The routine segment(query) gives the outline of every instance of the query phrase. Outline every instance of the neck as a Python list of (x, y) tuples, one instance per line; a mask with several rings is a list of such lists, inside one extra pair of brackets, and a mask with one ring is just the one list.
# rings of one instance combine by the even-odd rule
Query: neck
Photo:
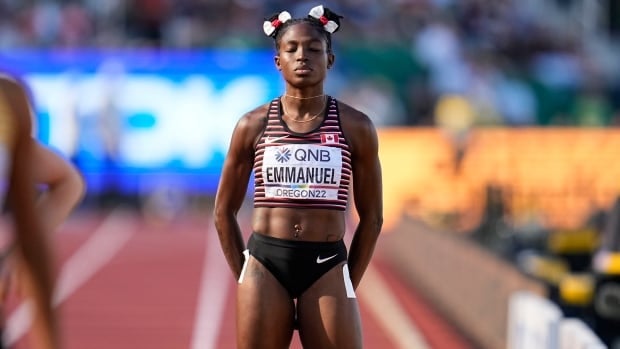
[[(317, 96), (316, 101), (309, 102), (311, 101), (306, 102), (299, 99), (296, 99), (292, 101), (288, 100), (281, 99), (281, 103), (283, 115), (292, 120), (296, 122), (308, 122), (313, 120), (317, 118), (322, 113), (325, 108), (327, 104), (327, 98), (325, 95)], [(298, 112), (296, 114), (292, 114), (288, 107), (292, 105), (294, 111)], [(318, 99), (319, 96), (322, 99)], [(306, 111), (302, 111), (303, 108)]]

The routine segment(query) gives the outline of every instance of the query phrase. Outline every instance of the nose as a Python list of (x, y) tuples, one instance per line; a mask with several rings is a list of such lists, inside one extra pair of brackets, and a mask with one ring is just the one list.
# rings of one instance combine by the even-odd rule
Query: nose
[(299, 47), (298, 50), (296, 60), (299, 61), (307, 61), (308, 57), (307, 59), (306, 49), (302, 48), (304, 47)]

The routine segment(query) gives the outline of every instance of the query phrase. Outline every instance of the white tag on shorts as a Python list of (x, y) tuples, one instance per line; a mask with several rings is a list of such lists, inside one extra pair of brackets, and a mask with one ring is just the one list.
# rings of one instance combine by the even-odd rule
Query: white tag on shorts
[(247, 266), (249, 262), (249, 255), (250, 257), (249, 250), (247, 249), (243, 251), (243, 256), (244, 254), (245, 259), (238, 281), (238, 282), (240, 285), (243, 281)]
[(343, 269), (343, 275), (346, 293), (347, 293), (347, 298), (356, 298), (356, 296), (354, 288), (351, 281), (348, 266), (347, 264), (344, 264)]

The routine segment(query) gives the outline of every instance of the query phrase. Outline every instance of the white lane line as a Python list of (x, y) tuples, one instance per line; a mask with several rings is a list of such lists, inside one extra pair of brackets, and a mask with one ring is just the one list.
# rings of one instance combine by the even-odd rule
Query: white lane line
[(398, 301), (378, 271), (370, 264), (364, 274), (363, 280), (357, 291), (358, 297), (366, 306), (391, 340), (396, 344), (396, 348), (407, 349), (430, 349), (429, 345), (411, 319), (402, 308)]
[(219, 332), (223, 317), (226, 301), (231, 283), (231, 277), (228, 266), (225, 262), (225, 258), (221, 250), (217, 233), (214, 228), (209, 228), (207, 232), (204, 264), (201, 279), (201, 284), (198, 297), (198, 304), (192, 338), (191, 349), (209, 349), (216, 348)]
[[(135, 223), (132, 219), (128, 219), (126, 214), (119, 209), (112, 212), (72, 256), (66, 261), (61, 270), (57, 282), (53, 302), (56, 307), (68, 298), (91, 278), (106, 264), (111, 261), (114, 257), (128, 241), (136, 229)], [(24, 300), (11, 314), (7, 321), (3, 339), (4, 343), (10, 346), (20, 339), (30, 328), (33, 318), (31, 300)]]

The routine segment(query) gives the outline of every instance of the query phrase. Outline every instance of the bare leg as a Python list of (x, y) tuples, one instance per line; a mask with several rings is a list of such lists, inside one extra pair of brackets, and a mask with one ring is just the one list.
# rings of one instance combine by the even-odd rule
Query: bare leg
[(362, 328), (357, 299), (348, 297), (343, 272), (344, 264), (340, 264), (324, 275), (307, 290), (299, 299), (297, 305), (298, 309), (299, 329), (300, 338), (305, 349), (362, 349)]
[(238, 286), (237, 303), (237, 349), (284, 349), (289, 347), (292, 338), (295, 309), (294, 303), (284, 288), (262, 264), (254, 258), (250, 256), (242, 281)]

